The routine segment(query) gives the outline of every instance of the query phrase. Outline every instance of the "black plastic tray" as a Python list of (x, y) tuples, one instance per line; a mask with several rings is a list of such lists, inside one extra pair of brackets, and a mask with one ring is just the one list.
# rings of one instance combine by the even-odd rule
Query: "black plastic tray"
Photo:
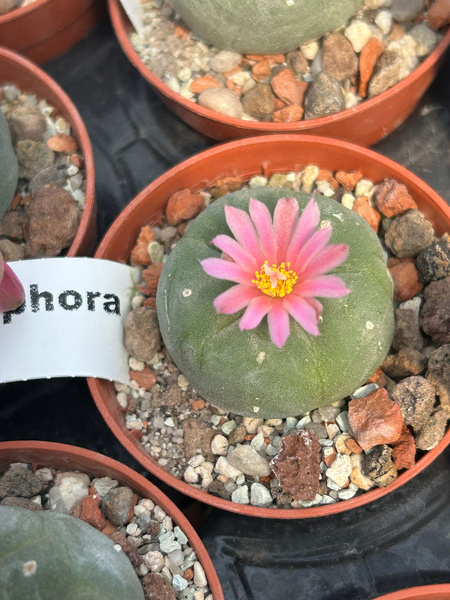
[[(398, 490), (377, 501), (359, 509), (326, 518), (292, 521), (254, 519), (212, 509), (174, 491), (150, 476), (193, 520), (211, 556), (223, 586), (226, 600), (366, 600), (405, 587), (450, 582), (450, 481), (449, 474), (450, 448), (422, 473)], [(149, 183), (173, 165), (214, 144), (178, 120), (160, 101), (123, 54), (108, 23), (104, 23), (68, 53), (44, 66), (72, 98), (84, 120), (94, 148), (99, 239), (126, 204)], [(86, 382), (80, 378), (7, 384), (0, 387), (0, 441), (26, 439), (62, 442), (86, 447), (120, 460), (145, 475), (144, 470), (120, 445), (104, 423), (91, 398)], [(450, 204), (450, 61), (448, 57), (435, 82), (414, 114), (394, 133), (374, 148), (410, 169), (427, 182)]]

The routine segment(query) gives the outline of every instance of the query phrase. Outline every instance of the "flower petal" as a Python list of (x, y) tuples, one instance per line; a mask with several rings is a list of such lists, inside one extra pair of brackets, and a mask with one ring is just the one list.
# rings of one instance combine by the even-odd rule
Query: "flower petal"
[(303, 299), (313, 308), (316, 313), (317, 318), (318, 320), (323, 311), (323, 305), (316, 298), (312, 298), (306, 297)]
[(322, 251), (329, 242), (332, 232), (331, 227), (327, 227), (314, 232), (311, 236), (305, 243), (298, 254), (293, 263), (293, 270), (299, 275), (304, 271), (311, 261), (315, 258), (318, 253)]
[(213, 304), (218, 313), (227, 314), (232, 314), (239, 311), (248, 305), (253, 298), (261, 296), (261, 292), (254, 286), (247, 286), (239, 284), (231, 287), (226, 291), (215, 298)]
[(271, 309), (273, 304), (273, 300), (267, 296), (259, 293), (259, 295), (251, 300), (243, 316), (240, 321), (239, 326), (241, 330), (247, 330), (257, 327), (266, 314), (268, 314)]
[(225, 213), (226, 222), (237, 242), (251, 254), (255, 257), (256, 260), (259, 266), (264, 262), (264, 257), (262, 256), (258, 241), (258, 237), (254, 226), (248, 213), (238, 208), (225, 205), (224, 209)]
[(249, 208), (250, 216), (255, 226), (261, 251), (264, 257), (269, 263), (271, 265), (275, 263), (277, 258), (277, 254), (274, 234), (272, 224), (272, 218), (269, 210), (265, 204), (253, 198), (250, 198)]
[(290, 333), (289, 314), (285, 309), (283, 301), (275, 301), (271, 310), (268, 314), (268, 322), (270, 338), (273, 343), (280, 348), (283, 347)]
[(311, 279), (328, 272), (343, 263), (347, 258), (349, 251), (348, 245), (344, 244), (332, 244), (329, 245), (317, 254), (302, 273), (302, 279)]
[(17, 277), (7, 263), (3, 263), (4, 269), (3, 276), (0, 282), (0, 312), (4, 312), (17, 309), (25, 301), (25, 293), (22, 285)]
[(223, 252), (233, 259), (244, 271), (249, 272), (252, 276), (258, 270), (259, 266), (255, 258), (234, 239), (227, 235), (217, 235), (212, 241), (213, 244)]
[(304, 281), (295, 287), (295, 295), (306, 297), (321, 297), (336, 298), (343, 297), (352, 291), (346, 287), (344, 282), (340, 277), (333, 275), (324, 275), (313, 279)]
[(204, 271), (209, 275), (216, 278), (231, 281), (242, 284), (250, 284), (251, 280), (248, 274), (243, 271), (237, 264), (229, 261), (217, 258), (209, 258), (199, 261)]
[(314, 199), (314, 194), (313, 196), (305, 208), (298, 221), (288, 246), (287, 253), (287, 260), (293, 261), (306, 241), (308, 240), (319, 225), (320, 219), (320, 213), (319, 208)]
[(308, 334), (317, 336), (320, 335), (317, 325), (318, 317), (316, 311), (311, 304), (301, 297), (291, 294), (283, 298), (283, 305), (286, 310)]
[(298, 220), (299, 209), (298, 204), (295, 198), (291, 197), (292, 198), (282, 198), (278, 201), (274, 212), (273, 223), (273, 228), (275, 239), (275, 243), (277, 247), (277, 254), (276, 263), (279, 264), (284, 261), (287, 262), (287, 250), (290, 239)]

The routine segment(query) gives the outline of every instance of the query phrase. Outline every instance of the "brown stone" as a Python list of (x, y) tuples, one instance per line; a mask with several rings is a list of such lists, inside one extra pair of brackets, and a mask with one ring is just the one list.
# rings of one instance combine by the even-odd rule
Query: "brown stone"
[(351, 400), (348, 407), (349, 417), (350, 424), (357, 442), (364, 450), (368, 450), (373, 447), (382, 444), (392, 443), (398, 439), (401, 433), (404, 421), (401, 412), (400, 407), (390, 399), (386, 390), (382, 388), (369, 394), (368, 396)]
[(61, 152), (67, 154), (72, 154), (78, 151), (79, 148), (76, 140), (73, 136), (65, 134), (56, 134), (47, 141), (47, 146), (52, 150), (56, 152)]
[(405, 31), (403, 27), (399, 24), (394, 22), (391, 29), (389, 36), (390, 39), (394, 41), (398, 40), (405, 36)]
[(341, 33), (332, 33), (325, 38), (323, 42), (322, 55), (322, 68), (330, 73), (336, 79), (340, 81), (351, 78), (357, 73), (358, 67), (358, 59), (350, 42)]
[(450, 343), (450, 275), (444, 279), (432, 282), (425, 288), (424, 293), (425, 302), (422, 308), (422, 312), (420, 320), (423, 331), (427, 334), (438, 344), (446, 344)]
[(42, 137), (45, 131), (45, 117), (39, 110), (24, 106), (18, 106), (8, 114), (8, 124), (10, 129), (12, 141), (14, 146), (19, 140), (26, 140), (26, 139), (38, 142), (42, 142)]
[(431, 245), (435, 239), (433, 228), (431, 224), (420, 211), (413, 209), (395, 218), (385, 234), (385, 244), (397, 258), (414, 258), (424, 249)]
[(149, 289), (149, 295), (156, 292), (158, 284), (164, 265), (163, 263), (157, 263), (151, 265), (142, 272), (142, 276), (147, 285)]
[(11, 211), (6, 213), (0, 221), (0, 235), (14, 241), (21, 242), (24, 238), (24, 233), (25, 217), (21, 212)]
[(341, 171), (337, 171), (335, 175), (336, 180), (343, 185), (346, 190), (350, 191), (354, 190), (357, 183), (361, 180), (362, 176), (361, 172), (357, 171), (349, 172)]
[(301, 120), (304, 112), (303, 108), (299, 106), (295, 105), (290, 105), (274, 112), (273, 115), (273, 122), (296, 122)]
[(26, 509), (34, 512), (43, 510), (42, 506), (28, 498), (16, 497), (6, 497), (1, 500), (0, 505), (14, 506)]
[(291, 494), (294, 499), (299, 500), (309, 501), (313, 500), (318, 492), (320, 482), (319, 478), (320, 472), (320, 444), (315, 434), (309, 431), (301, 430), (293, 434), (282, 438), (282, 446), (279, 454), (271, 461), (272, 469), (279, 480), (282, 490)]
[(389, 218), (399, 215), (410, 209), (417, 209), (417, 205), (409, 193), (405, 185), (398, 182), (392, 179), (385, 179), (377, 188), (375, 196), (376, 204), (381, 213), (385, 216)]
[(202, 195), (193, 193), (188, 189), (186, 188), (172, 194), (168, 201), (165, 212), (167, 220), (170, 224), (175, 226), (198, 215), (204, 208), (204, 199)]
[(420, 351), (424, 345), (419, 326), (419, 318), (418, 314), (415, 310), (400, 308), (395, 310), (395, 328), (392, 346), (394, 350), (399, 350), (403, 348), (412, 348)]
[(286, 54), (286, 62), (288, 66), (293, 72), (296, 75), (301, 75), (305, 73), (309, 70), (309, 64), (307, 60), (303, 56), (300, 50), (294, 50)]
[(431, 29), (435, 30), (439, 29), (450, 22), (450, 0), (435, 0), (428, 11), (427, 16), (427, 20), (429, 25)]
[[(220, 178), (215, 181), (214, 185), (211, 190), (213, 197), (217, 199), (227, 194), (241, 189), (243, 182), (243, 178), (236, 176), (227, 176), (229, 177)], [(180, 235), (183, 235), (185, 233), (179, 230)]]
[(149, 297), (144, 300), (143, 305), (144, 307), (151, 308), (155, 310), (156, 310), (156, 297)]
[(407, 261), (409, 262), (401, 262), (389, 268), (390, 273), (394, 283), (394, 300), (398, 302), (403, 302), (412, 298), (423, 289), (423, 285), (419, 280), (419, 275), (414, 262)]
[(414, 437), (406, 426), (404, 426), (400, 438), (393, 445), (392, 457), (397, 470), (404, 469), (409, 469), (413, 467), (415, 463), (416, 446)]
[(4, 240), (0, 240), (0, 252), (6, 262), (12, 262), (18, 260), (22, 260), (25, 256), (25, 248), (21, 245), (13, 242), (7, 239), (2, 239)]
[(360, 54), (359, 67), (360, 74), (359, 95), (364, 98), (367, 96), (367, 86), (369, 81), (372, 76), (376, 63), (383, 50), (383, 45), (381, 41), (374, 37), (369, 40), (369, 41), (363, 48)]
[(155, 385), (156, 381), (156, 376), (154, 372), (150, 367), (146, 367), (141, 371), (130, 371), (130, 378), (138, 383), (141, 388), (148, 390)]
[(416, 350), (412, 348), (403, 348), (396, 354), (389, 355), (382, 364), (383, 371), (390, 377), (397, 380), (407, 377), (420, 374), (425, 371), (427, 364), (427, 357)]
[(132, 564), (134, 568), (138, 567), (143, 563), (143, 559), (139, 553), (137, 549), (128, 539), (124, 534), (119, 532), (120, 531), (115, 531), (109, 535), (110, 539), (116, 544), (120, 546)]
[(70, 246), (77, 232), (79, 223), (79, 216), (76, 204), (71, 194), (55, 184), (47, 184), (37, 190), (32, 201), (26, 208), (26, 220), (25, 229), (26, 257), (49, 256), (57, 256), (66, 248)]
[(271, 81), (272, 88), (277, 97), (287, 104), (301, 106), (302, 104), (304, 95), (308, 86), (306, 82), (297, 80), (293, 72), (288, 68), (287, 68), (280, 71)]
[(445, 344), (431, 353), (428, 362), (428, 369), (426, 374), (426, 378), (431, 384), (435, 386), (437, 395), (438, 395), (441, 406), (450, 411), (450, 344)]
[(3, 15), (17, 8), (17, 3), (13, 0), (0, 0), (0, 15)]
[(242, 98), (242, 102), (243, 108), (246, 113), (260, 121), (267, 122), (272, 121), (272, 115), (275, 108), (275, 97), (270, 84), (264, 83), (260, 83), (244, 94)]
[(142, 580), (142, 585), (145, 596), (145, 600), (176, 600), (176, 595), (174, 590), (170, 583), (166, 581), (163, 577), (158, 574), (148, 573)]
[(130, 261), (132, 265), (141, 265), (146, 266), (151, 264), (151, 260), (148, 251), (148, 246), (151, 242), (155, 240), (155, 234), (153, 230), (150, 226), (144, 226), (141, 230), (139, 234), (135, 245), (131, 252)]
[(84, 521), (96, 529), (101, 530), (105, 527), (106, 519), (100, 508), (100, 501), (101, 499), (99, 494), (91, 494), (84, 498), (75, 505), (70, 514)]
[(184, 454), (187, 460), (188, 460), (197, 454), (202, 454), (206, 460), (214, 461), (214, 455), (211, 450), (211, 445), (212, 439), (216, 436), (218, 432), (199, 419), (191, 418), (185, 420), (182, 425), (184, 433), (184, 439), (183, 444)]
[(353, 211), (360, 215), (370, 226), (377, 234), (378, 229), (381, 218), (381, 216), (377, 209), (372, 206), (368, 197), (362, 196), (356, 199), (353, 206)]
[(375, 447), (372, 453), (363, 457), (363, 469), (365, 474), (379, 487), (386, 487), (397, 478), (398, 473), (392, 458), (392, 449), (385, 444)]
[(401, 410), (405, 423), (413, 428), (416, 433), (420, 431), (429, 418), (435, 402), (435, 387), (424, 378), (419, 376), (412, 376), (403, 380), (397, 384), (391, 394), (392, 399), (397, 403)]
[(113, 525), (110, 521), (106, 519), (105, 522), (105, 524), (101, 532), (109, 537), (112, 534), (117, 531), (117, 526)]
[(426, 451), (433, 449), (442, 439), (445, 433), (447, 422), (449, 419), (450, 415), (448, 411), (439, 407), (431, 415), (421, 430), (416, 439), (416, 444), (419, 449)]

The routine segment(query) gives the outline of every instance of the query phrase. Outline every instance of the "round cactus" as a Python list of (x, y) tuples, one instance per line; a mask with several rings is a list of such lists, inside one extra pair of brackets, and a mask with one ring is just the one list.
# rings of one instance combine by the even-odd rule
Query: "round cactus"
[(363, 0), (297, 0), (293, 1), (279, 0), (171, 0), (172, 5), (189, 27), (204, 40), (218, 48), (244, 53), (258, 53), (269, 54), (289, 51), (308, 41), (321, 36), (337, 28), (353, 15), (362, 4)]
[[(296, 210), (310, 220), (310, 195), (270, 188), (244, 190), (230, 194), (213, 203), (190, 224), (184, 236), (171, 253), (164, 267), (157, 291), (157, 309), (161, 333), (171, 357), (197, 391), (208, 401), (236, 414), (279, 418), (297, 415), (344, 398), (365, 382), (386, 357), (393, 335), (393, 286), (377, 236), (360, 216), (332, 200), (316, 195), (317, 240), (328, 238), (332, 227), (330, 251), (340, 253), (346, 247), (348, 255), (343, 263), (334, 268), (339, 261), (326, 258), (327, 247), (319, 258), (328, 261), (332, 276), (318, 277), (316, 284), (335, 286), (330, 292), (333, 297), (322, 297), (328, 293), (325, 289), (319, 302), (314, 298), (306, 301), (317, 310), (317, 324), (307, 314), (302, 326), (293, 318), (289, 319), (290, 335), (283, 337), (270, 314), (252, 329), (248, 329), (249, 320), (243, 310), (223, 315), (216, 308), (226, 311), (231, 283), (206, 274), (206, 265), (215, 265), (221, 254), (210, 242), (220, 245), (230, 232), (228, 214), (238, 208), (248, 212), (256, 198), (273, 214), (281, 197), (293, 197)], [(289, 266), (283, 264), (284, 269), (271, 269), (263, 265), (254, 275), (255, 289), (246, 288), (246, 293), (253, 298), (265, 286), (270, 286), (271, 277), (279, 277), (281, 294), (287, 298), (291, 290), (296, 294), (296, 286), (301, 284)], [(261, 295), (261, 303), (267, 302), (267, 296)], [(320, 232), (320, 228), (329, 230), (325, 236)]]
[(18, 166), (16, 157), (11, 142), (11, 137), (8, 124), (2, 112), (0, 110), (0, 219), (9, 209), (17, 186), (18, 178)]
[(48, 511), (34, 512), (21, 508), (9, 506), (0, 506), (0, 576), (1, 588), (0, 597), (9, 600), (67, 600), (144, 600), (144, 593), (140, 581), (127, 557), (109, 538), (81, 520), (69, 516)]

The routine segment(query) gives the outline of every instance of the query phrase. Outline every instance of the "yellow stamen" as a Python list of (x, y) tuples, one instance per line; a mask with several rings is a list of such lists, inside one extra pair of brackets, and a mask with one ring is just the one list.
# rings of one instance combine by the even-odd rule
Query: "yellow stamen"
[(297, 273), (290, 269), (290, 263), (285, 263), (283, 262), (279, 265), (274, 264), (270, 268), (266, 260), (259, 270), (255, 272), (255, 277), (252, 281), (263, 293), (271, 297), (283, 297), (292, 292), (294, 286), (298, 279)]

